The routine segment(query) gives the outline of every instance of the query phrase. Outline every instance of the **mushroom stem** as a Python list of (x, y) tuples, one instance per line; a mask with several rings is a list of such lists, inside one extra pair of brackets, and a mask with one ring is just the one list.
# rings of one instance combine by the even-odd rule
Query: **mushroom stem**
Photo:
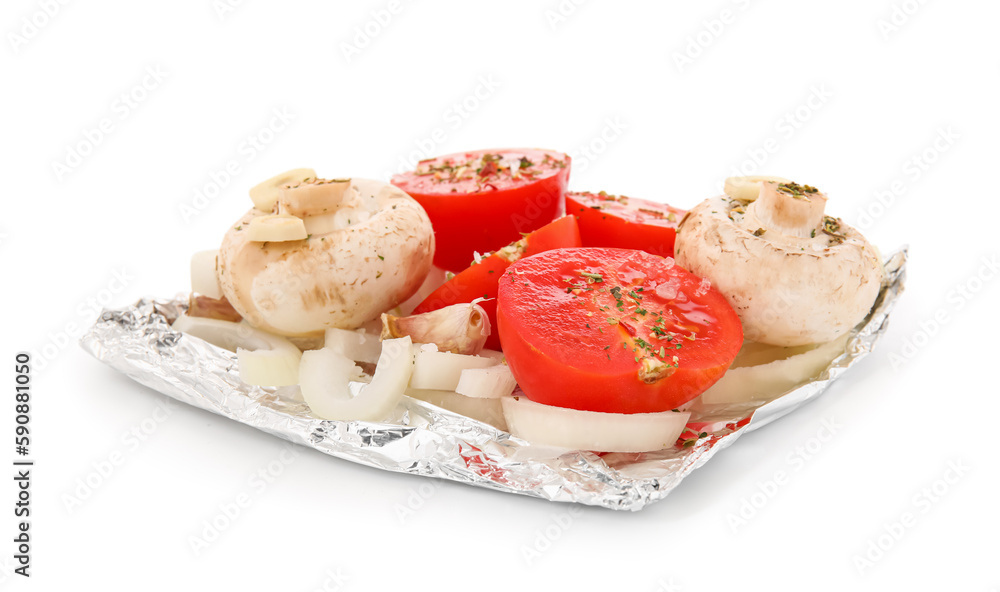
[(822, 226), (825, 206), (827, 199), (825, 195), (812, 187), (789, 183), (763, 182), (757, 199), (747, 207), (747, 215), (744, 219), (744, 226), (751, 230), (761, 227), (767, 230), (776, 231), (786, 235), (804, 238), (809, 238), (814, 230)]

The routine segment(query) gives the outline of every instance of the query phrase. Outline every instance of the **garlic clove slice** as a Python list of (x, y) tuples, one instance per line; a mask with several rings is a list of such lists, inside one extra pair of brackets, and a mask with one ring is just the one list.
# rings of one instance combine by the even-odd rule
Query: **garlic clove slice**
[(271, 212), (279, 197), (279, 190), (288, 185), (297, 184), (309, 178), (316, 179), (316, 173), (312, 168), (298, 168), (284, 172), (258, 184), (248, 191), (256, 209), (266, 212)]
[(725, 180), (724, 187), (725, 194), (732, 198), (745, 202), (752, 202), (758, 198), (763, 182), (789, 183), (791, 180), (776, 176), (743, 176), (741, 177), (730, 177)]
[(249, 224), (248, 237), (250, 241), (259, 242), (281, 242), (303, 240), (307, 238), (308, 234), (302, 219), (287, 215), (265, 215), (253, 218)]

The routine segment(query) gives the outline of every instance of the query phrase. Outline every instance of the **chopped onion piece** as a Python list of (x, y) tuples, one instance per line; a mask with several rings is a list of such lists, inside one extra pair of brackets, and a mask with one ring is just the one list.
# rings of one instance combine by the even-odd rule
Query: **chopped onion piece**
[(509, 368), (505, 363), (485, 368), (462, 369), (458, 385), (455, 390), (459, 394), (474, 398), (499, 398), (511, 395), (516, 386), (516, 381)]
[(696, 404), (720, 404), (769, 400), (781, 395), (796, 386), (816, 376), (829, 365), (832, 360), (844, 353), (849, 333), (827, 343), (792, 347), (774, 346), (747, 342), (730, 367), (720, 380), (695, 399)]
[(582, 450), (605, 452), (644, 452), (665, 449), (673, 446), (685, 427), (691, 414), (684, 412), (675, 412), (624, 414), (583, 411), (540, 404), (521, 396), (499, 398), (511, 434), (533, 443)]
[(288, 386), (297, 384), (301, 357), (301, 352), (292, 345), (293, 349), (251, 350), (239, 348), (237, 352), (239, 364), (239, 374), (242, 381), (248, 384), (259, 386)]
[(356, 396), (351, 397), (350, 382), (361, 380), (361, 370), (349, 358), (330, 349), (315, 350), (303, 353), (299, 379), (302, 395), (314, 415), (322, 419), (348, 421), (353, 420), (380, 421), (390, 414), (401, 398), (413, 370), (413, 357), (411, 339), (405, 338), (382, 341), (382, 349), (374, 375), (370, 383), (362, 387)]
[(490, 425), (506, 432), (507, 426), (499, 399), (480, 399), (463, 396), (452, 391), (419, 389), (410, 388), (406, 390), (405, 394), (453, 412)]
[(221, 299), (223, 296), (217, 275), (218, 259), (218, 249), (196, 252), (191, 259), (191, 286), (193, 292), (214, 299)]
[(410, 380), (410, 387), (420, 389), (432, 389), (454, 391), (458, 386), (463, 369), (484, 368), (498, 364), (496, 360), (484, 357), (449, 353), (429, 350), (422, 347), (416, 353), (412, 376)]
[(327, 328), (326, 333), (324, 348), (332, 350), (356, 362), (377, 363), (381, 352), (382, 346), (378, 337), (367, 333), (363, 330), (348, 330), (336, 328)]
[(255, 328), (244, 322), (237, 323), (215, 319), (180, 315), (172, 324), (173, 329), (204, 340), (218, 347), (236, 352), (238, 357), (240, 377), (245, 383), (258, 386), (285, 386), (297, 384), (301, 354), (300, 350), (286, 338), (268, 333)]

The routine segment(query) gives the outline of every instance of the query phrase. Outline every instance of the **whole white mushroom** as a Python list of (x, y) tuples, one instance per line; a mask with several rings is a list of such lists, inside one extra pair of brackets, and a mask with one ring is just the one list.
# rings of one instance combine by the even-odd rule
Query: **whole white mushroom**
[(404, 301), (418, 289), (431, 267), (434, 250), (432, 225), (422, 207), (406, 193), (390, 184), (364, 179), (317, 179), (310, 169), (299, 169), (278, 176), (250, 190), (255, 206), (227, 231), (219, 252), (218, 274), (221, 291), (235, 310), (256, 327), (284, 336), (311, 335), (329, 328), (355, 329)]
[(744, 182), (737, 180), (726, 184), (743, 188), (737, 196), (721, 196), (706, 200), (691, 210), (679, 225), (675, 251), (677, 264), (709, 280), (728, 300), (742, 320), (746, 340), (782, 346), (793, 346), (830, 341), (844, 334), (865, 318), (876, 300), (884, 275), (879, 251), (856, 230), (837, 219), (824, 214), (827, 197), (812, 186), (757, 179), (746, 182), (760, 185), (756, 199), (748, 201)]

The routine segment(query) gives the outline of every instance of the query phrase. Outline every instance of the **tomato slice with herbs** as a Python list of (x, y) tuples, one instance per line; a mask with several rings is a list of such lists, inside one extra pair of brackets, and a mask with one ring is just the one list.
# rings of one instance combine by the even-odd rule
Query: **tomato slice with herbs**
[(497, 316), (500, 339), (512, 373), (526, 396), (534, 402), (582, 410), (619, 413), (663, 412), (678, 408), (708, 388), (723, 375), (740, 349), (743, 339), (741, 321), (722, 295), (704, 280), (673, 264), (672, 260), (635, 250), (593, 248), (552, 250), (514, 263), (505, 272), (499, 286)]
[(662, 203), (630, 197), (612, 195), (602, 191), (598, 193), (572, 192), (566, 194), (566, 213), (578, 217), (583, 244), (587, 247), (606, 247), (636, 249), (667, 257), (673, 257), (677, 226), (687, 212)]
[(458, 271), (468, 266), (476, 251), (480, 253), (496, 250), (517, 239), (520, 233), (531, 232), (550, 222), (562, 213), (563, 199), (570, 170), (570, 157), (562, 153), (538, 149), (493, 149), (452, 154), (419, 162), (415, 171), (393, 176), (391, 182), (417, 200), (425, 209), (433, 225), (436, 239), (435, 265), (447, 270)]
[(471, 302), (478, 298), (487, 298), (480, 304), (486, 312), (491, 324), (491, 334), (486, 343), (487, 348), (500, 350), (501, 345), (497, 331), (497, 319), (496, 315), (498, 284), (505, 271), (514, 261), (553, 249), (569, 247), (579, 247), (581, 243), (576, 219), (571, 216), (563, 216), (493, 254), (489, 254), (453, 277), (429, 295), (414, 309), (413, 315), (433, 311), (453, 304)]

